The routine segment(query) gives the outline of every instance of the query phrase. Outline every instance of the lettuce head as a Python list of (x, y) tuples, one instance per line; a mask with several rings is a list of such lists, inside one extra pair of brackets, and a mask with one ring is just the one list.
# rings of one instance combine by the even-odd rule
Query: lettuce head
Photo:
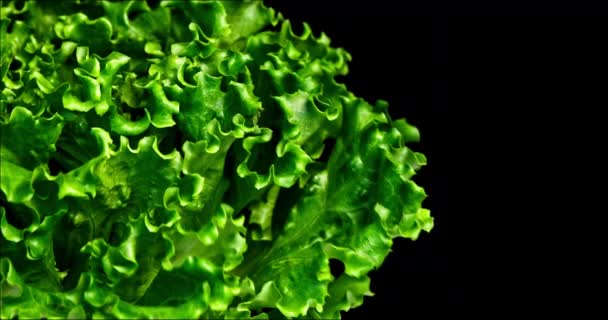
[[(0, 170), (0, 318), (111, 318), (232, 319), (339, 318), (341, 312), (363, 304), (363, 297), (371, 294), (368, 273), (382, 265), (395, 237), (417, 238), (421, 230), (430, 231), (434, 221), (421, 205), (426, 193), (411, 178), (426, 159), (405, 145), (418, 140), (418, 130), (403, 119), (390, 118), (385, 100), (370, 104), (347, 90), (334, 77), (347, 74), (350, 55), (343, 49), (331, 47), (329, 38), (323, 33), (315, 35), (307, 24), (297, 35), (287, 19), (259, 1), (2, 1), (0, 24)], [(330, 259), (343, 263), (342, 274), (331, 274)]]

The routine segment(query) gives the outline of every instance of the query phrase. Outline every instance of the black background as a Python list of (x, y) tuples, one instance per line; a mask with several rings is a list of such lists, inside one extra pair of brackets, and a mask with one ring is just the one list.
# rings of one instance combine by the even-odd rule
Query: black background
[(594, 113), (606, 107), (606, 51), (603, 47), (608, 37), (608, 19), (600, 16), (601, 9), (582, 5), (522, 6), (458, 5), (438, 7), (400, 7), (389, 1), (339, 2), (344, 6), (329, 6), (327, 1), (265, 1), (289, 18), (297, 31), (303, 21), (309, 23), (314, 33), (325, 32), (332, 40), (332, 45), (345, 48), (353, 57), (349, 75), (341, 79), (351, 91), (371, 102), (380, 99), (388, 100), (393, 118), (405, 117), (420, 129), (422, 140), (411, 148), (427, 155), (428, 165), (413, 179), (430, 194), (425, 203), (435, 217), (435, 228), (415, 241), (396, 239), (393, 250), (381, 268), (371, 273), (373, 297), (367, 297), (363, 306), (344, 314), (344, 319), (374, 319), (383, 316), (418, 318), (436, 315), (482, 315), (490, 317), (511, 313), (518, 316), (527, 307), (526, 315), (575, 310), (580, 313), (598, 306), (602, 295), (589, 294), (599, 284), (591, 275), (593, 255), (586, 255), (587, 246), (581, 247), (579, 230), (588, 228), (593, 210), (585, 208), (594, 188), (585, 188), (582, 182), (600, 144), (592, 139), (601, 135), (601, 118)]

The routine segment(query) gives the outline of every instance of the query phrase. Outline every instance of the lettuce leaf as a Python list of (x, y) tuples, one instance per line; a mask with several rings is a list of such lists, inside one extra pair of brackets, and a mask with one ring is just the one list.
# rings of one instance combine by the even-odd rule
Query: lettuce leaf
[[(217, 318), (234, 319), (339, 318), (343, 312), (361, 305), (365, 296), (371, 296), (369, 272), (382, 266), (396, 236), (416, 240), (422, 231), (430, 231), (434, 223), (429, 211), (421, 207), (426, 194), (411, 178), (427, 162), (424, 156), (409, 149), (408, 144), (419, 140), (419, 131), (403, 119), (391, 119), (386, 101), (371, 104), (357, 97), (334, 77), (347, 74), (351, 57), (344, 49), (332, 47), (326, 34), (315, 35), (306, 23), (301, 34), (295, 34), (289, 21), (259, 1), (161, 1), (155, 5), (146, 1), (2, 1), (0, 19), (0, 318), (107, 318)], [(331, 274), (330, 259), (344, 263), (343, 274)]]

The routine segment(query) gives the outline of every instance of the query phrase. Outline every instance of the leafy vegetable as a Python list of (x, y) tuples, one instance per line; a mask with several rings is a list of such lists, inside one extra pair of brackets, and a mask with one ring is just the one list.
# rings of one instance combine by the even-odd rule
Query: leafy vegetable
[[(3, 1), (1, 14), (0, 89), (1, 178), (0, 189), (0, 318), (50, 318), (340, 318), (340, 312), (360, 305), (370, 293), (368, 272), (382, 265), (395, 237), (417, 238), (421, 230), (429, 231), (434, 223), (427, 210), (420, 207), (426, 193), (410, 179), (425, 162), (424, 156), (405, 147), (406, 143), (418, 141), (418, 131), (403, 119), (391, 120), (384, 100), (373, 105), (355, 96), (333, 78), (347, 74), (350, 55), (342, 49), (331, 48), (327, 35), (315, 36), (307, 24), (300, 35), (294, 33), (288, 20), (258, 1), (162, 1), (156, 6), (143, 1), (82, 1)], [(344, 263), (344, 274), (331, 274), (329, 259)]]

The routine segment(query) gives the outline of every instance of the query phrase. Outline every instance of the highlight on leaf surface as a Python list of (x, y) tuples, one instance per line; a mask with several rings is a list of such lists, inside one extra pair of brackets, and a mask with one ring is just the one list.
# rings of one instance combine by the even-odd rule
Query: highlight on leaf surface
[[(369, 272), (382, 266), (396, 236), (413, 239), (434, 226), (429, 211), (421, 207), (426, 193), (411, 178), (427, 161), (406, 145), (419, 139), (419, 131), (403, 119), (392, 120), (384, 100), (372, 105), (352, 93), (334, 77), (347, 74), (350, 56), (344, 49), (331, 47), (329, 38), (305, 24), (301, 34), (295, 34), (289, 21), (260, 1), (106, 1), (78, 0), (74, 1), (2, 1), (0, 20), (0, 301), (0, 318), (61, 318), (232, 319), (339, 318), (341, 313), (362, 304), (365, 296), (371, 296)], [(339, 260), (344, 266), (343, 274), (331, 275), (329, 259)]]

